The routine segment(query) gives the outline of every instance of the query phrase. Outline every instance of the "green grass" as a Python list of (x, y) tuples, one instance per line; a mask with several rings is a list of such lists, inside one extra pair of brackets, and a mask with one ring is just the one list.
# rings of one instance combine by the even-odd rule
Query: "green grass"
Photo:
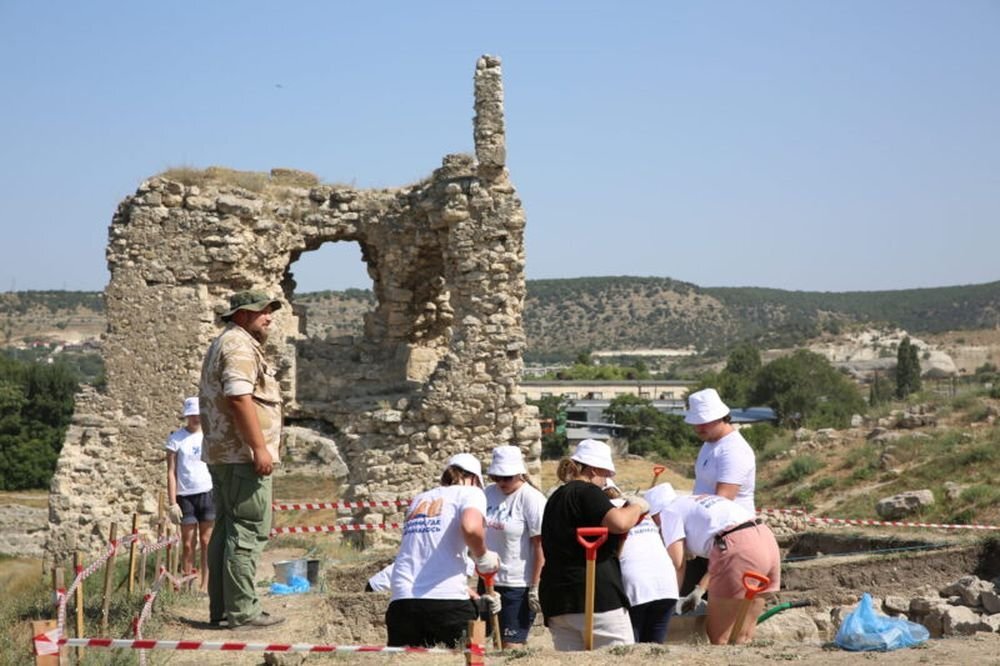
[[(33, 663), (30, 629), (30, 621), (54, 618), (56, 613), (52, 603), (51, 577), (38, 571), (34, 575), (22, 577), (16, 594), (0, 593), (0, 666), (17, 666)], [(127, 592), (128, 558), (119, 556), (114, 567), (108, 617), (108, 637), (133, 637), (132, 621), (143, 607), (142, 593), (138, 591), (129, 599)], [(84, 608), (85, 636), (99, 636), (102, 616), (102, 597), (104, 586), (104, 569), (100, 569), (84, 581)], [(127, 650), (96, 650), (85, 650), (83, 664), (104, 666), (132, 664), (136, 663), (136, 655)], [(144, 625), (144, 635), (155, 635), (162, 621), (155, 611)], [(167, 605), (178, 594), (166, 585), (158, 594), (157, 605)], [(68, 635), (75, 635), (75, 604), (71, 599), (67, 608)], [(66, 566), (64, 573), (67, 589), (73, 580), (72, 567)], [(152, 572), (153, 562), (150, 557), (147, 583), (151, 584), (154, 579)], [(165, 663), (150, 654), (150, 664)]]
[(794, 443), (793, 435), (789, 432), (785, 432), (768, 440), (756, 458), (762, 463), (776, 458), (790, 449)]
[(779, 473), (774, 482), (774, 485), (783, 485), (801, 480), (811, 475), (826, 465), (813, 455), (803, 455), (794, 459)]

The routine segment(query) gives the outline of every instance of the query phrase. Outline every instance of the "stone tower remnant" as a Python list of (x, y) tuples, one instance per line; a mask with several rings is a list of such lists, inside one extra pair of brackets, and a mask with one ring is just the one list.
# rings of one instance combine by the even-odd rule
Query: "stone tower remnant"
[[(49, 552), (58, 555), (77, 549), (92, 551), (104, 544), (112, 521), (124, 527), (133, 511), (150, 517), (165, 486), (164, 440), (178, 425), (182, 398), (196, 393), (202, 355), (222, 325), (218, 317), (234, 290), (264, 288), (287, 303), (275, 315), (269, 342), (285, 399), (286, 441), (334, 443), (346, 467), (345, 496), (356, 499), (402, 499), (435, 484), (445, 460), (458, 451), (472, 451), (485, 460), (492, 446), (511, 443), (523, 449), (533, 475), (539, 472), (540, 433), (535, 411), (518, 392), (525, 340), (521, 317), (525, 295), (524, 212), (507, 172), (500, 59), (483, 55), (475, 66), (474, 155), (448, 155), (427, 180), (396, 189), (363, 190), (319, 183), (308, 174), (282, 168), (260, 175), (220, 169), (169, 172), (146, 181), (119, 205), (110, 226), (107, 259), (112, 278), (105, 292), (107, 324), (103, 351), (107, 375), (106, 390), (81, 393), (51, 487)], [(306, 338), (303, 309), (294, 307), (293, 262), (326, 243), (347, 241), (359, 244), (377, 302), (365, 319), (363, 336)]]

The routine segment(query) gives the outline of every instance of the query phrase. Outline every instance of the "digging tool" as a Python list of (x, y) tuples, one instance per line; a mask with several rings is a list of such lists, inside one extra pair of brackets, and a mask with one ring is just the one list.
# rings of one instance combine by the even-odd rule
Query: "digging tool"
[[(736, 621), (730, 633), (729, 640), (730, 645), (736, 644), (737, 639), (742, 629), (746, 615), (754, 598), (760, 592), (767, 588), (770, 583), (770, 579), (766, 575), (751, 571), (746, 571), (743, 575), (742, 581), (745, 591), (745, 596), (739, 607)], [(750, 581), (756, 581), (753, 585)]]
[[(577, 541), (585, 550), (586, 561), (585, 584), (585, 613), (584, 636), (584, 650), (593, 650), (593, 625), (595, 601), (596, 573), (596, 560), (597, 550), (607, 539), (609, 530), (605, 527), (583, 527), (577, 529)], [(587, 539), (589, 537), (596, 537), (593, 541)]]
[[(491, 623), (494, 647), (497, 649), (502, 649), (502, 640), (500, 632), (499, 618), (497, 614), (491, 614)], [(493, 581), (495, 573), (484, 574), (477, 570), (477, 574), (482, 578), (484, 583), (486, 594), (491, 595), (494, 593), (494, 585)]]
[(656, 485), (658, 478), (667, 468), (663, 465), (653, 465), (653, 477), (650, 486), (651, 489)]
[(810, 600), (800, 600), (793, 602), (785, 602), (777, 605), (766, 611), (759, 616), (755, 622), (759, 625), (774, 615), (789, 609), (811, 606), (813, 602)]

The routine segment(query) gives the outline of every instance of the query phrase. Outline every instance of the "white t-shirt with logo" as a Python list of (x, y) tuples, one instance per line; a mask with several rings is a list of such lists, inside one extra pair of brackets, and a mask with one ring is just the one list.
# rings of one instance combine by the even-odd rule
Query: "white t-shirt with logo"
[(668, 555), (659, 528), (648, 515), (629, 531), (619, 556), (625, 592), (632, 606), (646, 603), (661, 599), (675, 599), (679, 597), (676, 571)]
[(461, 529), (461, 514), (467, 508), (473, 508), (485, 517), (486, 511), (486, 498), (481, 488), (460, 485), (438, 487), (420, 494), (411, 501), (403, 528), (402, 543), (393, 565), (391, 580), (391, 602), (400, 599), (468, 599), (466, 546)]
[(541, 492), (527, 483), (523, 483), (518, 490), (506, 496), (496, 484), (488, 486), (485, 491), (487, 501), (486, 526), (486, 543), (488, 548), (498, 553), (501, 561), (501, 567), (494, 580), (495, 585), (514, 587), (528, 587), (531, 582), (528, 578), (532, 574), (535, 560), (530, 538), (540, 535), (546, 499)]
[(735, 501), (749, 510), (755, 512), (754, 497), (756, 468), (755, 455), (752, 448), (738, 431), (734, 430), (715, 442), (707, 442), (703, 443), (696, 461), (693, 494), (716, 494), (716, 483), (740, 484)]
[(165, 446), (166, 450), (176, 453), (176, 473), (177, 483), (176, 496), (187, 496), (212, 491), (212, 481), (207, 465), (201, 459), (203, 436), (202, 430), (191, 432), (184, 428), (180, 428), (169, 436)]
[(734, 501), (715, 495), (692, 495), (677, 498), (661, 511), (660, 516), (663, 542), (669, 545), (684, 537), (687, 550), (698, 556), (707, 558), (712, 548), (714, 535), (727, 529), (754, 519), (755, 514)]

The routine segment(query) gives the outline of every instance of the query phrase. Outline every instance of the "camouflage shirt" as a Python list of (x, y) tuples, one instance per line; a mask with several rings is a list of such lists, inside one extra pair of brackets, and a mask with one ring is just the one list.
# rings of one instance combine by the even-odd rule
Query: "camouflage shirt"
[(282, 411), (280, 390), (272, 369), (265, 360), (262, 347), (248, 332), (231, 322), (209, 347), (202, 368), (199, 393), (203, 433), (202, 460), (209, 464), (253, 463), (252, 452), (239, 435), (227, 397), (251, 394), (265, 443), (275, 463), (279, 462), (278, 452), (282, 425)]

